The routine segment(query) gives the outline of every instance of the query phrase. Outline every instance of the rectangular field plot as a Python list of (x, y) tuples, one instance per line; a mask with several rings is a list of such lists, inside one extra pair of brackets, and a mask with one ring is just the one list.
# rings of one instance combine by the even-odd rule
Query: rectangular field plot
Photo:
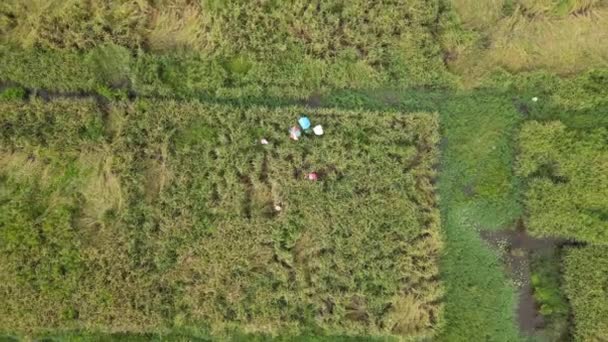
[[(49, 329), (81, 329), (137, 332), (204, 324), (216, 335), (231, 329), (254, 333), (297, 334), (308, 332), (347, 335), (431, 336), (441, 323), (442, 292), (437, 263), (441, 250), (440, 223), (433, 183), (438, 154), (438, 120), (435, 114), (364, 113), (325, 109), (240, 107), (142, 100), (134, 103), (118, 103), (100, 108), (88, 100), (0, 104), (0, 331), (34, 334)], [(289, 139), (289, 130), (301, 115), (307, 115), (314, 125), (323, 125), (325, 135), (304, 134), (297, 142)]]
[(568, 128), (558, 121), (544, 123), (531, 121), (523, 125), (519, 138), (520, 153), (517, 170), (527, 183), (525, 194), (525, 204), (528, 212), (527, 225), (531, 233), (537, 236), (566, 238), (594, 244), (608, 245), (608, 130), (602, 127), (586, 130), (577, 130)]

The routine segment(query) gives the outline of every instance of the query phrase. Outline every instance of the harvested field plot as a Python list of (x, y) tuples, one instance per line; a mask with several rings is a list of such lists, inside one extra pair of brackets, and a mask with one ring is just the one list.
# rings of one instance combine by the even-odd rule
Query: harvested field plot
[[(312, 331), (350, 335), (432, 336), (442, 321), (442, 287), (439, 280), (437, 263), (441, 247), (439, 216), (433, 185), (437, 160), (438, 123), (436, 114), (365, 113), (325, 109), (310, 111), (295, 106), (280, 109), (232, 107), (163, 101), (118, 103), (99, 109), (93, 101), (8, 102), (0, 105), (0, 259), (0, 330), (32, 334), (51, 329), (82, 329), (137, 332), (202, 323), (219, 335), (227, 329), (268, 333)], [(303, 113), (324, 127), (324, 135), (305, 134), (297, 141), (289, 140), (289, 130)]]

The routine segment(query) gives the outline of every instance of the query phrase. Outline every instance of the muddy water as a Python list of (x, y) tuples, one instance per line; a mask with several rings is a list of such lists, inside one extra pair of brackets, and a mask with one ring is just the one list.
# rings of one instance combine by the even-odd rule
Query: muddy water
[(490, 246), (500, 252), (506, 268), (519, 290), (519, 303), (517, 311), (517, 316), (518, 322), (521, 332), (527, 335), (533, 335), (536, 330), (544, 326), (544, 322), (543, 317), (539, 314), (537, 306), (533, 296), (533, 291), (531, 281), (530, 258), (531, 253), (544, 251), (556, 248), (564, 242), (560, 240), (547, 238), (543, 239), (534, 238), (527, 234), (521, 221), (517, 229), (513, 230), (491, 231), (482, 231), (481, 236)]

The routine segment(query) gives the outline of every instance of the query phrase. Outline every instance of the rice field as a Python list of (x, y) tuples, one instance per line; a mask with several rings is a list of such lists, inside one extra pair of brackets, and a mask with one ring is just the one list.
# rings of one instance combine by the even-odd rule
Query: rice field
[[(442, 285), (439, 278), (438, 258), (443, 246), (435, 190), (438, 135), (437, 115), (424, 113), (362, 112), (322, 109), (252, 107), (248, 108), (149, 100), (112, 104), (104, 114), (91, 100), (59, 100), (51, 102), (3, 103), (1, 110), (2, 141), (0, 211), (2, 269), (0, 330), (34, 334), (53, 329), (116, 332), (145, 332), (189, 324), (205, 324), (218, 336), (232, 329), (265, 334), (290, 333), (296, 335), (313, 328), (330, 334), (415, 337), (432, 336), (442, 323)], [(305, 134), (297, 142), (289, 139), (289, 130), (303, 113), (325, 128), (323, 136)]]

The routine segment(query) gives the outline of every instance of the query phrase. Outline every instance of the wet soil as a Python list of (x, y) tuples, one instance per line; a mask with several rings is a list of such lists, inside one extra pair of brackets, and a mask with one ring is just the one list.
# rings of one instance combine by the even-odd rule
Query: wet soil
[[(85, 99), (92, 98), (99, 102), (107, 102), (107, 99), (95, 92), (87, 91), (51, 91), (44, 89), (36, 89), (24, 87), (18, 83), (10, 81), (0, 81), (0, 92), (12, 87), (18, 87), (25, 90), (25, 99), (29, 99), (31, 97), (36, 97), (48, 102), (57, 99)], [(131, 87), (114, 87), (111, 89), (124, 89), (127, 93), (127, 98), (131, 101), (135, 100), (139, 96)]]
[(532, 335), (539, 329), (544, 327), (545, 323), (533, 296), (533, 291), (531, 281), (530, 258), (532, 253), (538, 253), (557, 248), (565, 242), (563, 240), (550, 238), (535, 238), (528, 235), (521, 220), (515, 230), (489, 231), (482, 231), (481, 236), (489, 245), (500, 252), (506, 268), (519, 290), (519, 303), (517, 311), (517, 318), (520, 330), (523, 334)]
[(310, 108), (318, 108), (322, 106), (322, 95), (318, 93), (313, 93), (309, 98), (302, 102), (303, 105)]

